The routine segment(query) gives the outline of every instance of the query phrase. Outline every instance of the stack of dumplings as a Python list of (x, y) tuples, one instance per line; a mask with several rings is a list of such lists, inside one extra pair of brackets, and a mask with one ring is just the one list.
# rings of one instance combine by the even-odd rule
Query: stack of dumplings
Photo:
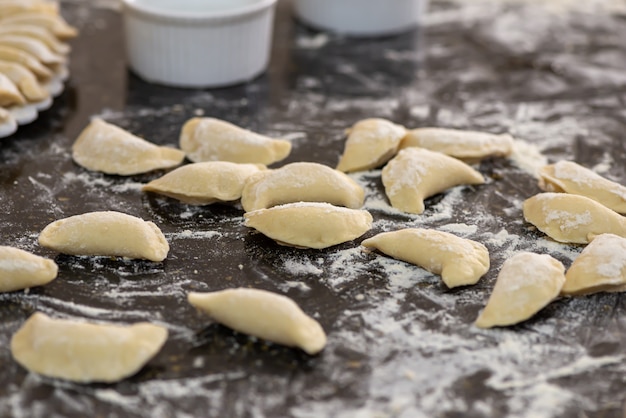
[(0, 3), (0, 138), (13, 134), (20, 126), (34, 121), (40, 112), (47, 109), (52, 105), (53, 99), (63, 92), (63, 82), (68, 78), (67, 59), (70, 49), (66, 41), (77, 36), (77, 30), (69, 25), (60, 15), (58, 3), (41, 0), (5, 0)]

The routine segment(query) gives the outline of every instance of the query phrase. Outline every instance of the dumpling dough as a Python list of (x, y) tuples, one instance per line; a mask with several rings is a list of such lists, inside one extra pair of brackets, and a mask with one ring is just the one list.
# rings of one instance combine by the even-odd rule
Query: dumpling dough
[(0, 34), (0, 45), (6, 46), (18, 49), (28, 53), (37, 58), (42, 63), (50, 66), (64, 64), (66, 61), (66, 57), (55, 53), (42, 42), (36, 39), (25, 36), (19, 35)]
[(20, 249), (7, 246), (0, 246), (0, 292), (10, 292), (27, 288), (45, 285), (53, 280), (57, 277), (58, 267), (56, 263), (52, 260), (41, 257)]
[(40, 80), (48, 80), (53, 77), (53, 72), (47, 67), (40, 62), (32, 55), (19, 49), (8, 46), (0, 45), (0, 60), (17, 63), (23, 65), (35, 74)]
[(169, 250), (169, 246), (163, 234), (155, 224), (127, 214), (111, 211), (92, 212), (74, 216), (56, 221), (46, 226), (39, 236), (39, 244), (65, 254), (76, 255), (111, 256), (117, 256), (135, 259), (145, 259), (157, 262), (163, 261), (166, 257)]
[(189, 303), (208, 314), (216, 321), (234, 330), (280, 344), (293, 347), (298, 347), (311, 355), (319, 353), (325, 347), (327, 338), (324, 331), (318, 322), (304, 313), (296, 303), (287, 297), (267, 291), (247, 288), (239, 288), (207, 293), (198, 293), (192, 292), (187, 295)]
[(22, 105), (26, 104), (26, 100), (20, 92), (17, 87), (8, 77), (1, 73), (0, 74), (0, 107), (6, 107), (16, 105)]
[(371, 228), (373, 219), (370, 213), (366, 211), (339, 207), (326, 203), (297, 202), (244, 213), (245, 225), (254, 229), (275, 240), (280, 244), (304, 248), (322, 249), (358, 238)]
[(474, 324), (482, 328), (490, 328), (496, 326), (508, 326), (527, 320), (551, 302), (558, 296), (565, 281), (564, 266), (557, 260), (548, 255), (523, 252), (515, 255), (504, 262), (499, 273), (494, 287), (486, 306)]
[(64, 40), (76, 37), (78, 34), (78, 30), (71, 26), (62, 18), (60, 14), (48, 13), (41, 13), (30, 11), (24, 11), (10, 16), (2, 17), (0, 21), (2, 25), (30, 25), (47, 29), (58, 38)]
[(498, 135), (482, 132), (440, 128), (419, 128), (408, 131), (401, 143), (401, 148), (412, 147), (418, 147), (438, 152), (460, 159), (468, 161), (477, 161), (489, 157), (505, 157), (511, 155), (513, 148), (513, 138), (507, 134)]
[(598, 202), (583, 196), (559, 193), (540, 193), (526, 200), (523, 205), (523, 212), (525, 220), (536, 226), (540, 230), (556, 241), (567, 243), (587, 244), (597, 235), (605, 233), (612, 233), (626, 238), (626, 219)]
[(0, 34), (11, 34), (33, 38), (42, 42), (55, 53), (65, 55), (69, 53), (71, 49), (69, 45), (60, 41), (48, 30), (44, 28), (32, 25), (22, 24), (2, 24), (0, 27)]
[(364, 196), (364, 189), (344, 173), (321, 164), (306, 162), (300, 162), (286, 165), (278, 169), (261, 172), (249, 178), (243, 190), (242, 197), (242, 206), (245, 211), (252, 211), (277, 205), (301, 201), (314, 202), (323, 202), (355, 209), (363, 206)]
[(350, 172), (367, 170), (379, 167), (385, 163), (395, 155), (398, 149), (400, 142), (406, 133), (406, 129), (402, 126), (393, 123), (387, 120), (378, 118), (372, 118), (359, 121), (349, 130), (343, 153), (338, 163), (337, 170), (344, 172)]
[(241, 198), (242, 190), (247, 179), (253, 174), (265, 169), (265, 166), (253, 164), (242, 164), (220, 161), (205, 162), (189, 164), (176, 169), (169, 173), (143, 186), (141, 190), (162, 194), (192, 205), (206, 205), (218, 202), (230, 202)]
[(363, 246), (377, 249), (391, 257), (417, 265), (435, 274), (440, 274), (445, 284), (450, 288), (475, 284), (489, 269), (490, 264), (489, 253), (486, 247), (478, 242), (458, 237), (449, 233), (433, 230), (417, 228), (410, 228), (389, 232), (381, 233), (362, 242)]
[(118, 127), (99, 119), (95, 119), (82, 131), (72, 148), (72, 157), (76, 163), (89, 170), (103, 172), (107, 174), (130, 175), (149, 172), (154, 170), (170, 168), (180, 165), (184, 159), (184, 153), (177, 149), (158, 146), (133, 135)]
[(18, 88), (24, 97), (30, 102), (39, 102), (50, 97), (50, 93), (40, 85), (35, 75), (27, 68), (19, 64), (12, 62), (0, 60), (0, 72), (8, 77)]
[(620, 184), (609, 180), (588, 169), (573, 162), (567, 161), (561, 161), (554, 164), (545, 166), (539, 171), (540, 180), (539, 185), (544, 191), (553, 192), (562, 192), (584, 196), (592, 199), (617, 212), (622, 214), (626, 214), (626, 188)]
[(590, 243), (574, 261), (566, 273), (566, 280), (561, 293), (565, 295), (577, 295), (601, 292), (615, 292), (626, 291), (626, 238), (607, 233), (599, 235)]
[(0, 106), (0, 138), (6, 137), (16, 132), (18, 126), (17, 122), (10, 112)]
[(136, 373), (159, 352), (167, 338), (168, 332), (164, 327), (144, 322), (128, 326), (101, 324), (51, 318), (42, 313), (34, 313), (13, 336), (11, 340), (11, 352), (14, 359), (22, 366), (30, 371), (49, 377), (84, 383), (97, 382), (115, 382)]
[(183, 125), (180, 137), (180, 147), (186, 154), (188, 159), (194, 162), (213, 161), (227, 161), (239, 163), (252, 163), (268, 165), (285, 159), (291, 153), (291, 143), (285, 140), (273, 139), (239, 127), (225, 121), (213, 118), (192, 118)]
[(483, 176), (477, 171), (459, 160), (441, 153), (413, 147), (401, 150), (385, 167), (382, 171), (382, 180), (386, 194), (393, 207), (405, 212), (419, 214), (425, 210), (424, 199), (444, 191), (449, 188), (460, 185), (467, 184), (477, 185), (485, 182)]

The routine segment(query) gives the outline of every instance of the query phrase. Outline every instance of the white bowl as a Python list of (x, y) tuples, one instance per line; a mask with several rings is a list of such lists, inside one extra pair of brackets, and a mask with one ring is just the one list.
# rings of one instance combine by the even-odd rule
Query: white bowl
[(316, 28), (356, 37), (379, 36), (395, 34), (407, 31), (417, 26), (427, 7), (428, 0), (295, 0), (294, 9), (296, 16), (306, 24)]
[(179, 87), (221, 87), (251, 80), (265, 71), (269, 62), (276, 0), (123, 0), (123, 5), (128, 61), (132, 70), (142, 78), (150, 82)]

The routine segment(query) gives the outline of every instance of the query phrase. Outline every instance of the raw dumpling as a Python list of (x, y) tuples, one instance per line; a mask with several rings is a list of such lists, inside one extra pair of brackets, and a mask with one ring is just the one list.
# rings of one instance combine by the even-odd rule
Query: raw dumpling
[(540, 193), (526, 200), (523, 205), (523, 212), (525, 220), (532, 224), (553, 239), (560, 242), (569, 243), (588, 244), (595, 236), (605, 233), (612, 233), (626, 238), (626, 219), (596, 201), (583, 196), (559, 193)]
[(323, 202), (355, 209), (363, 206), (364, 196), (364, 189), (344, 173), (321, 164), (306, 162), (300, 162), (286, 165), (276, 170), (270, 170), (256, 174), (250, 178), (243, 189), (242, 200), (243, 209), (247, 212), (283, 204), (301, 201), (314, 202)]
[(417, 265), (433, 273), (440, 274), (445, 284), (450, 288), (475, 284), (489, 269), (490, 264), (489, 253), (486, 247), (478, 242), (458, 237), (449, 233), (432, 230), (416, 228), (411, 228), (382, 233), (361, 242), (363, 246), (377, 249), (383, 253), (400, 260)]
[(253, 174), (265, 169), (265, 166), (253, 164), (242, 164), (220, 161), (212, 161), (185, 165), (143, 186), (142, 190), (162, 194), (192, 205), (206, 205), (218, 202), (227, 202), (239, 199), (246, 180)]
[(53, 280), (57, 277), (58, 267), (54, 261), (35, 255), (23, 250), (7, 246), (0, 246), (0, 292), (10, 292), (27, 288), (45, 285)]
[(280, 244), (304, 248), (312, 248), (321, 249), (356, 239), (366, 232), (371, 228), (373, 219), (370, 213), (366, 211), (339, 207), (326, 203), (318, 203), (301, 202), (277, 206), (267, 209), (261, 209), (244, 214), (245, 225), (254, 229), (275, 240)]
[(94, 119), (82, 132), (72, 147), (72, 157), (76, 163), (92, 171), (100, 171), (108, 174), (129, 175), (144, 173), (159, 169), (171, 168), (180, 165), (184, 158), (184, 152), (173, 148), (157, 146), (101, 119)]
[(54, 14), (59, 14), (58, 2), (35, 0), (0, 0), (0, 16), (4, 17), (22, 13), (25, 12), (36, 12)]
[(566, 273), (566, 280), (561, 292), (565, 295), (573, 295), (588, 294), (600, 292), (613, 292), (626, 291), (626, 238), (607, 233), (596, 236), (591, 242), (574, 261)]
[(157, 262), (163, 261), (166, 257), (169, 250), (169, 246), (163, 234), (155, 224), (127, 214), (111, 211), (92, 212), (74, 216), (56, 221), (46, 226), (39, 236), (39, 244), (65, 254), (75, 255), (116, 256), (137, 259), (145, 259)]
[(471, 161), (477, 161), (489, 157), (501, 157), (508, 156), (512, 153), (513, 147), (513, 139), (509, 134), (496, 135), (482, 132), (440, 128), (418, 128), (409, 131), (400, 144), (401, 148), (412, 147), (418, 147), (442, 153), (459, 159)]
[(343, 153), (338, 163), (337, 170), (344, 172), (350, 172), (367, 170), (379, 167), (385, 163), (395, 155), (398, 149), (400, 142), (406, 133), (406, 129), (402, 126), (393, 123), (387, 120), (378, 118), (372, 118), (359, 121), (349, 130)]
[(22, 50), (8, 46), (0, 45), (0, 60), (17, 63), (23, 65), (35, 74), (40, 80), (49, 80), (53, 75), (52, 71), (38, 60), (32, 55)]
[(51, 65), (63, 64), (67, 59), (63, 56), (53, 52), (41, 41), (26, 36), (3, 34), (0, 37), (0, 46), (6, 46), (18, 49), (28, 53), (37, 58), (42, 64)]
[(34, 74), (28, 69), (20, 64), (12, 62), (0, 60), (0, 72), (9, 78), (18, 88), (24, 97), (30, 102), (39, 102), (48, 99), (51, 95), (46, 89), (42, 87)]
[(115, 382), (136, 373), (159, 352), (167, 338), (168, 332), (164, 327), (144, 322), (128, 326), (90, 323), (61, 319), (53, 319), (42, 313), (34, 313), (13, 336), (11, 340), (11, 352), (14, 359), (27, 370), (49, 377), (84, 383), (97, 382)]
[(285, 159), (291, 151), (291, 143), (285, 140), (273, 139), (239, 127), (225, 121), (213, 118), (192, 118), (183, 125), (180, 137), (180, 147), (186, 154), (188, 159), (194, 162), (213, 161), (227, 161), (239, 163), (252, 163), (268, 165)]
[(4, 108), (0, 107), (0, 138), (6, 137), (16, 132), (18, 126), (17, 122), (10, 112)]
[(31, 25), (47, 29), (58, 38), (64, 40), (76, 37), (78, 33), (76, 29), (68, 24), (59, 14), (47, 13), (41, 13), (28, 11), (13, 14), (13, 15), (0, 18), (0, 25)]
[(483, 328), (512, 325), (527, 320), (551, 302), (558, 296), (565, 281), (564, 266), (557, 260), (548, 255), (523, 252), (507, 259), (503, 264), (490, 297), (486, 306), (476, 321), (476, 326)]
[(561, 161), (554, 164), (545, 166), (539, 171), (540, 180), (539, 185), (544, 191), (555, 192), (562, 192), (584, 196), (592, 199), (617, 212), (622, 214), (626, 214), (626, 188), (619, 183), (613, 182), (597, 174), (591, 170), (569, 161)]
[(44, 28), (31, 25), (19, 24), (2, 24), (0, 27), (0, 35), (5, 34), (10, 34), (29, 37), (43, 42), (52, 52), (63, 55), (67, 55), (71, 49), (69, 45), (61, 42), (50, 32)]
[(238, 288), (206, 293), (198, 293), (192, 292), (187, 295), (189, 303), (208, 314), (216, 321), (234, 330), (280, 344), (300, 348), (310, 355), (318, 353), (324, 348), (327, 338), (321, 326), (316, 320), (305, 314), (295, 302), (287, 297), (263, 290), (243, 288)]
[(482, 175), (468, 165), (459, 160), (441, 153), (412, 147), (401, 150), (385, 167), (382, 171), (382, 180), (386, 194), (393, 207), (405, 212), (419, 214), (425, 210), (424, 199), (444, 191), (449, 188), (460, 185), (469, 184), (475, 185), (485, 183)]
[(1, 73), (0, 74), (0, 107), (6, 107), (16, 105), (20, 106), (26, 104), (26, 100), (17, 87), (8, 77)]

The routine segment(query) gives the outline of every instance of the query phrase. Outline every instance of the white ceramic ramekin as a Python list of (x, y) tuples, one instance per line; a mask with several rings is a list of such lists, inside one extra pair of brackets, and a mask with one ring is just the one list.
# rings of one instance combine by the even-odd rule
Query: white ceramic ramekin
[(400, 33), (411, 29), (417, 26), (427, 7), (428, 0), (294, 0), (294, 11), (297, 17), (305, 23), (316, 28), (355, 37), (382, 36)]
[(146, 81), (178, 87), (221, 87), (251, 80), (265, 71), (269, 62), (276, 0), (240, 0), (236, 2), (221, 0), (123, 0), (123, 7), (128, 60), (132, 70)]

